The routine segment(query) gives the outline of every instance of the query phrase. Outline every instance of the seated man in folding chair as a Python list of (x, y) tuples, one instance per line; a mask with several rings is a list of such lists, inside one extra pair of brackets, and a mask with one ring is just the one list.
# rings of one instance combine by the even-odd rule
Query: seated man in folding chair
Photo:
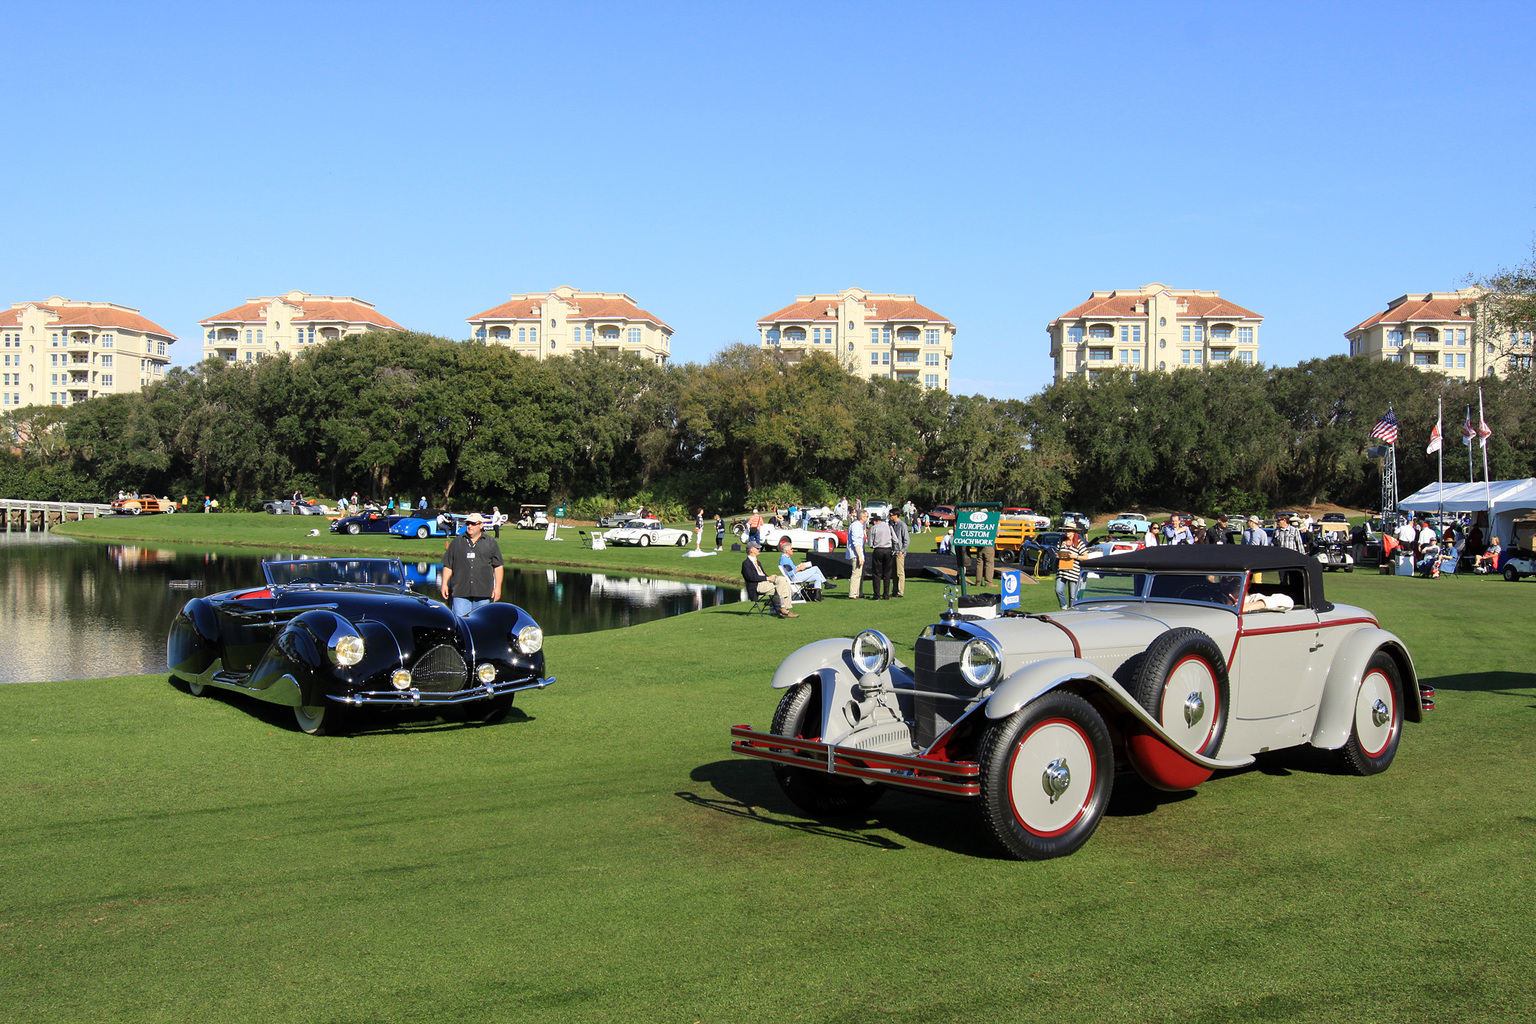
[(774, 612), (780, 618), (799, 617), (792, 610), (792, 592), (790, 580), (778, 573), (771, 576), (765, 572), (759, 562), (761, 547), (760, 541), (749, 539), (746, 546), (747, 556), (742, 563), (741, 572), (748, 591), (755, 599), (772, 593), (771, 601)]
[(814, 602), (823, 600), (822, 590), (827, 586), (827, 580), (823, 572), (809, 560), (796, 564), (793, 557), (793, 546), (790, 538), (786, 536), (779, 541), (779, 566), (781, 574), (803, 590), (805, 599)]

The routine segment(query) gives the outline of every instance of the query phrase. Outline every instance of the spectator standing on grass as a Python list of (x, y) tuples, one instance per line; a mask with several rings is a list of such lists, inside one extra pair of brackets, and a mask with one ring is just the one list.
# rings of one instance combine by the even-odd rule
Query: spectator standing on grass
[(1206, 529), (1203, 539), (1204, 543), (1210, 545), (1223, 545), (1229, 543), (1227, 534), (1229, 517), (1226, 513), (1221, 513), (1216, 518), (1216, 522)]
[(894, 553), (895, 537), (889, 524), (877, 512), (870, 519), (867, 535), (868, 558), (872, 583), (872, 599), (890, 599), (894, 572)]
[(860, 512), (853, 518), (848, 527), (845, 557), (851, 564), (850, 588), (849, 599), (859, 599), (865, 564), (865, 542), (867, 514)]
[(723, 544), (725, 533), (725, 523), (721, 514), (717, 512), (715, 519), (716, 541), (716, 551), (723, 550)]
[(1247, 526), (1242, 535), (1242, 541), (1243, 545), (1264, 546), (1271, 546), (1270, 537), (1262, 528), (1257, 517), (1250, 515), (1247, 520)]
[(1417, 545), (1418, 530), (1412, 517), (1406, 517), (1396, 532), (1399, 547), (1403, 551), (1410, 554), (1414, 553)]
[(1274, 541), (1275, 546), (1295, 551), (1299, 553), (1304, 553), (1304, 544), (1300, 531), (1292, 524), (1289, 516), (1283, 514), (1278, 518)]
[(761, 532), (763, 524), (763, 518), (755, 507), (747, 521), (747, 535), (749, 540), (758, 542), (761, 546)]
[(1165, 543), (1171, 545), (1192, 545), (1196, 543), (1193, 533), (1184, 523), (1181, 515), (1175, 513), (1169, 521), (1165, 534)]
[(905, 556), (910, 546), (911, 534), (901, 514), (892, 512), (890, 525), (896, 539), (894, 555), (894, 564), (896, 597), (905, 597)]
[(1088, 551), (1081, 537), (1076, 530), (1069, 529), (1057, 549), (1058, 566), (1056, 590), (1060, 607), (1065, 610), (1075, 603), (1082, 581), (1081, 561), (1087, 558)]
[(499, 600), (501, 592), (504, 572), (502, 555), (495, 540), (484, 536), (484, 520), (480, 513), (471, 513), (466, 519), (465, 533), (454, 537), (447, 543), (441, 576), (441, 593), (445, 601), (450, 601), (455, 615), (465, 617), (475, 609)]

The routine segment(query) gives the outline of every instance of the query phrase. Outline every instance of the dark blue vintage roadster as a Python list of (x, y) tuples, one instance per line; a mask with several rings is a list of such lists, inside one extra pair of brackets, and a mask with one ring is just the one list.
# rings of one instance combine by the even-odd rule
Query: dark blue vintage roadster
[(185, 682), (195, 697), (216, 686), (294, 708), (299, 729), (312, 734), (336, 730), (350, 714), (373, 709), (452, 708), (490, 722), (506, 716), (517, 691), (548, 686), (556, 680), (544, 677), (543, 632), (530, 616), (515, 605), (494, 602), (461, 619), (440, 602), (412, 592), (399, 559), (319, 558), (264, 562), (265, 585), (189, 600), (168, 631), (167, 656), (171, 675)]

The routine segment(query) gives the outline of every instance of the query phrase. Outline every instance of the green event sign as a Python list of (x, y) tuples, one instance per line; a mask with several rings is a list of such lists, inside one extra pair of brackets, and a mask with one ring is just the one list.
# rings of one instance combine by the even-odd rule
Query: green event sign
[(1000, 517), (1000, 510), (961, 510), (957, 509), (953, 544), (957, 546), (990, 546), (994, 545)]
[(563, 504), (556, 508), (555, 513), (557, 519), (563, 519), (566, 514), (566, 508)]

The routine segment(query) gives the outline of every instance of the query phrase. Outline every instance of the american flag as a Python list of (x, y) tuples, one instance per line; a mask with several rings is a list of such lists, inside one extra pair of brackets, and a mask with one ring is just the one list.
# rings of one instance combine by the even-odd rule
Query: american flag
[(1388, 413), (1375, 425), (1369, 436), (1372, 438), (1381, 440), (1390, 445), (1394, 445), (1398, 436), (1398, 424), (1394, 413), (1390, 407)]

